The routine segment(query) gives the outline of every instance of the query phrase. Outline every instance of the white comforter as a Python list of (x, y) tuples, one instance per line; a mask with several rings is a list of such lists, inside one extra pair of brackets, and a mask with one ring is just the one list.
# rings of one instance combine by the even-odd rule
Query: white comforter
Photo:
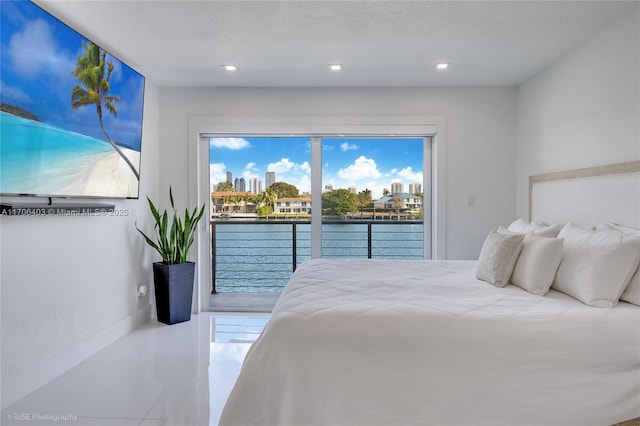
[(460, 261), (313, 260), (299, 267), (287, 285), (261, 337), (253, 344), (221, 418), (220, 425), (573, 425), (605, 425), (640, 416), (640, 308), (623, 302), (612, 309), (591, 308), (555, 290), (544, 297), (535, 296), (513, 286), (500, 289), (474, 278), (476, 261)]

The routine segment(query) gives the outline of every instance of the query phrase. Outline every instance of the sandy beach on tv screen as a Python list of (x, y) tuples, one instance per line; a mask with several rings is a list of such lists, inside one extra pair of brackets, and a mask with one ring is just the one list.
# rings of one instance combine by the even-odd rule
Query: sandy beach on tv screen
[[(86, 176), (83, 194), (89, 196), (122, 197), (136, 197), (138, 190), (138, 181), (133, 172), (125, 161), (116, 151), (106, 155), (95, 163)], [(134, 165), (140, 164), (140, 153), (130, 149), (120, 147), (121, 151), (127, 156)]]

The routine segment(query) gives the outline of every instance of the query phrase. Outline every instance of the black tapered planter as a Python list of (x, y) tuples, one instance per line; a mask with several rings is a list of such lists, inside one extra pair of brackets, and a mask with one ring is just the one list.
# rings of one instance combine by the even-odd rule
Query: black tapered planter
[(167, 324), (174, 324), (190, 320), (192, 303), (195, 263), (191, 262), (168, 265), (161, 262), (153, 263), (153, 268), (157, 314), (158, 321)]

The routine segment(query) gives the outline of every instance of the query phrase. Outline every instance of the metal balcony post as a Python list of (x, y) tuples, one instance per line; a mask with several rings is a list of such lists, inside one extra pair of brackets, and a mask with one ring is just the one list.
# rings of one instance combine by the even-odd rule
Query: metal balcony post
[(216, 283), (216, 260), (217, 256), (216, 251), (216, 224), (211, 222), (211, 257), (212, 279), (212, 294), (217, 294)]
[(296, 222), (292, 223), (292, 263), (293, 261), (292, 271), (295, 272), (297, 263), (297, 239), (296, 235), (297, 233)]
[(372, 223), (370, 222), (368, 223), (367, 224), (367, 233), (368, 255), (368, 259), (372, 259)]

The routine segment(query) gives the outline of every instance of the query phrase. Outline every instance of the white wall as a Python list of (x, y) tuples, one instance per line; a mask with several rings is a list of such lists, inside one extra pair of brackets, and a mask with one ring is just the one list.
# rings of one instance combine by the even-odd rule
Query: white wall
[(636, 5), (634, 9), (619, 20), (574, 49), (557, 63), (537, 75), (518, 88), (517, 201), (517, 215), (526, 218), (528, 213), (528, 175), (588, 167), (640, 159), (640, 6)]
[(116, 205), (116, 209), (127, 210), (129, 215), (120, 217), (71, 217), (57, 216), (0, 218), (1, 347), (2, 407), (4, 408), (57, 376), (123, 335), (151, 316), (150, 296), (139, 298), (136, 290), (139, 283), (151, 284), (151, 257), (135, 227), (136, 222), (147, 230), (152, 229), (145, 195), (157, 198), (159, 185), (157, 180), (159, 157), (158, 132), (158, 88), (146, 83), (141, 164), (140, 200), (102, 200)]
[[(280, 117), (355, 116), (445, 116), (447, 129), (446, 152), (446, 172), (447, 226), (446, 233), (447, 259), (476, 259), (487, 231), (499, 224), (509, 224), (515, 213), (515, 184), (516, 88), (510, 88), (345, 88), (325, 89), (301, 88), (280, 89), (254, 88), (160, 88), (161, 175), (160, 188), (166, 188), (171, 184), (181, 195), (176, 202), (185, 203), (188, 186), (188, 120), (190, 116), (276, 116)], [(476, 207), (466, 207), (468, 193), (476, 194)]]

